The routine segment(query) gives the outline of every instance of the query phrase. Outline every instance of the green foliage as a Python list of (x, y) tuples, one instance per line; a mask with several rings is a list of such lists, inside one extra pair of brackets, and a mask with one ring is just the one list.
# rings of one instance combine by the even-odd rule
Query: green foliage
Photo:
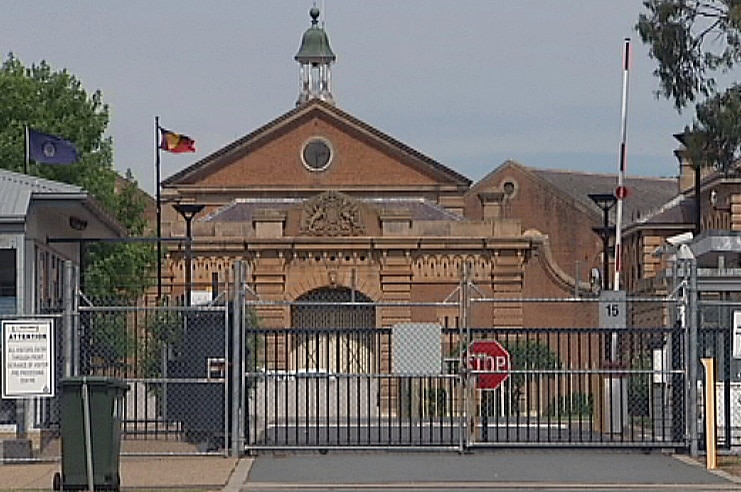
[[(551, 378), (554, 374), (546, 372), (560, 369), (562, 364), (558, 355), (552, 351), (547, 344), (536, 340), (519, 340), (515, 341), (500, 341), (501, 346), (510, 354), (510, 361), (511, 371), (508, 379), (501, 387), (506, 393), (514, 413), (518, 413), (521, 400), (525, 393), (525, 388), (528, 382), (532, 380), (536, 373), (540, 373), (539, 377)], [(497, 411), (497, 404), (489, 391), (484, 391), (482, 403), (482, 415), (495, 415)]]
[[(142, 235), (145, 229), (144, 210), (145, 204), (130, 171), (119, 192), (116, 192), (116, 175), (113, 169), (112, 139), (105, 136), (109, 120), (109, 110), (99, 90), (88, 95), (78, 79), (66, 70), (56, 71), (44, 61), (27, 67), (11, 53), (0, 67), (0, 167), (23, 173), (25, 165), (25, 126), (66, 138), (74, 144), (80, 156), (80, 161), (71, 165), (58, 166), (30, 163), (29, 174), (80, 186), (86, 190), (133, 235)], [(152, 246), (145, 244), (98, 244), (89, 246), (86, 252), (85, 289), (88, 295), (95, 298), (123, 297), (128, 303), (140, 295), (153, 282), (149, 273), (156, 262)]]
[(645, 12), (640, 14), (636, 28), (643, 42), (649, 46), (649, 55), (658, 62), (654, 73), (660, 80), (660, 89), (657, 94), (671, 100), (678, 112), (703, 98), (705, 99), (695, 105), (696, 119), (685, 131), (684, 143), (689, 153), (688, 158), (699, 167), (715, 167), (726, 174), (730, 173), (741, 155), (741, 89), (737, 84), (719, 91), (716, 75), (730, 72), (741, 60), (741, 3), (737, 0), (644, 0)]
[[(264, 336), (258, 333), (261, 323), (257, 312), (253, 307), (245, 308), (244, 314), (247, 331), (245, 343), (246, 348), (245, 363), (246, 372), (256, 372), (260, 366), (265, 364), (264, 357), (264, 349), (265, 345)], [(254, 386), (254, 380), (248, 379), (247, 384), (250, 389)]]
[(684, 108), (701, 96), (709, 96), (716, 91), (715, 73), (731, 69), (741, 58), (741, 4), (735, 0), (644, 0), (645, 12), (640, 14), (636, 28), (643, 42), (649, 46), (649, 55), (659, 63), (654, 73), (660, 80), (660, 94), (673, 102), (678, 111)]
[(159, 378), (163, 376), (162, 365), (162, 355), (164, 347), (172, 347), (177, 345), (181, 342), (184, 323), (183, 311), (166, 311), (158, 311), (148, 324), (147, 328), (148, 332), (148, 337), (143, 340), (144, 345), (143, 350), (144, 356), (141, 360), (141, 371), (144, 378)]
[(97, 313), (89, 319), (89, 331), (90, 335), (88, 356), (95, 368), (122, 370), (126, 364), (126, 358), (135, 352), (135, 340), (132, 334), (126, 329), (127, 314), (120, 312), (112, 313)]
[(23, 172), (25, 157), (25, 126), (63, 137), (73, 143), (81, 156), (80, 162), (67, 166), (56, 166), (32, 164), (28, 173), (50, 179), (82, 186), (107, 207), (112, 208), (115, 176), (112, 167), (112, 140), (104, 136), (109, 120), (108, 106), (103, 103), (100, 90), (88, 95), (77, 78), (65, 70), (55, 72), (45, 61), (27, 67), (10, 53), (0, 67), (0, 166), (16, 172)]
[(570, 395), (562, 395), (553, 399), (548, 408), (548, 415), (557, 418), (570, 418), (574, 417), (589, 418), (593, 415), (594, 405), (594, 399), (592, 394), (579, 393), (575, 393)]
[[(0, 66), (0, 167), (17, 172), (25, 172), (25, 126), (65, 138), (74, 144), (80, 156), (79, 162), (61, 166), (30, 163), (27, 172), (32, 175), (80, 186), (88, 192), (121, 224), (127, 228), (130, 235), (142, 235), (145, 230), (144, 209), (145, 203), (130, 172), (117, 193), (116, 186), (116, 174), (113, 169), (113, 140), (105, 134), (109, 121), (109, 110), (99, 90), (88, 95), (78, 79), (66, 70), (57, 71), (44, 61), (27, 67), (11, 53)], [(84, 261), (84, 288), (87, 295), (95, 300), (117, 298), (117, 302), (133, 303), (153, 282), (152, 267), (156, 264), (153, 245), (138, 243), (121, 244), (103, 243), (87, 245)], [(126, 316), (118, 315), (109, 319), (94, 320), (90, 327), (93, 356), (103, 359), (109, 365), (126, 357), (130, 341), (126, 337)]]
[(741, 154), (741, 86), (735, 84), (726, 91), (711, 97), (696, 106), (696, 120), (691, 131), (688, 148), (692, 160), (701, 166), (714, 166), (727, 175), (732, 172)]
[(425, 388), (420, 391), (422, 391), (422, 397), (419, 401), (419, 415), (430, 417), (442, 417), (448, 415), (447, 403), (448, 397), (446, 388)]
[[(513, 411), (518, 412), (520, 401), (524, 393), (525, 384), (534, 375), (528, 372), (555, 370), (561, 369), (562, 364), (558, 355), (551, 350), (547, 344), (536, 340), (523, 340), (525, 341), (505, 342), (501, 345), (509, 352), (512, 372), (509, 378), (509, 384), (505, 388), (511, 388), (510, 397)], [(549, 378), (554, 376), (545, 371), (544, 375)]]
[[(185, 314), (181, 310), (158, 310), (154, 316), (148, 319), (147, 328), (148, 336), (142, 340), (144, 357), (142, 358), (140, 368), (144, 377), (151, 378), (157, 378), (162, 376), (162, 354), (164, 347), (177, 351), (182, 344)], [(246, 354), (245, 366), (247, 372), (255, 372), (259, 364), (260, 351), (264, 344), (262, 337), (249, 331), (259, 329), (259, 318), (254, 308), (247, 308), (244, 313), (248, 332), (245, 340)]]
[[(106, 299), (110, 302), (122, 303), (130, 305), (156, 282), (153, 276), (156, 269), (156, 251), (153, 244), (135, 242), (126, 244), (114, 243), (101, 243), (89, 248), (86, 258), (90, 265), (86, 268), (86, 279), (85, 290), (87, 295), (96, 299)], [(126, 227), (131, 235), (140, 236), (145, 232), (146, 224), (144, 217), (145, 203), (136, 183), (129, 172), (120, 189), (113, 197), (117, 221)]]
[(648, 353), (640, 353), (635, 356), (631, 362), (631, 374), (628, 381), (628, 411), (631, 416), (637, 416), (646, 417), (650, 415), (651, 395), (650, 389), (651, 379), (651, 371), (653, 367), (652, 356)]

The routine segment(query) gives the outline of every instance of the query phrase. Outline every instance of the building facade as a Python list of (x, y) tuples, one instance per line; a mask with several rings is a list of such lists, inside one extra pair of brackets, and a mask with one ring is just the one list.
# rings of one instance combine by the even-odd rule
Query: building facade
[[(613, 251), (604, 244), (596, 228), (603, 224), (603, 211), (589, 195), (613, 193), (618, 182), (615, 175), (538, 169), (507, 160), (477, 183), (340, 109), (331, 91), (331, 71), (335, 58), (326, 32), (318, 26), (318, 10), (311, 9), (312, 24), (303, 37), (295, 59), (299, 65), (299, 96), (293, 109), (162, 181), (163, 234), (167, 239), (186, 236), (186, 222), (168, 204), (203, 204), (204, 210), (192, 219), (191, 288), (197, 291), (210, 290), (215, 280), (228, 281), (234, 260), (248, 263), (248, 284), (259, 299), (286, 302), (315, 298), (335, 299), (330, 293), (344, 291), (375, 303), (408, 303), (405, 307), (380, 307), (374, 311), (372, 325), (385, 328), (401, 322), (438, 322), (449, 328), (461, 325), (461, 313), (449, 307), (415, 307), (415, 303), (440, 302), (454, 294), (466, 274), (481, 297), (512, 300), (479, 305), (466, 321), (469, 326), (504, 327), (597, 327), (597, 306), (585, 304), (527, 304), (523, 299), (596, 296), (601, 287), (612, 288)], [(647, 252), (655, 241), (643, 232), (642, 223), (679, 196), (677, 178), (628, 178), (629, 196), (624, 202), (626, 253), (621, 288), (634, 289), (637, 274), (643, 276), (656, 267), (637, 251)], [(167, 293), (179, 298), (185, 295), (186, 247), (170, 246), (164, 273), (175, 287)], [(287, 327), (297, 323), (290, 307), (274, 306), (258, 313), (264, 326)], [(609, 210), (609, 223), (614, 226), (615, 209)]]

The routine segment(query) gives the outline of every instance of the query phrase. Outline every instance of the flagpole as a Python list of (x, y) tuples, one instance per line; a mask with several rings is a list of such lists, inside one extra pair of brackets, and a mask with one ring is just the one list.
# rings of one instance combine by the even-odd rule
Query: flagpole
[(155, 166), (156, 174), (156, 195), (157, 245), (157, 302), (160, 303), (162, 295), (162, 274), (161, 270), (162, 266), (161, 231), (161, 193), (160, 189), (161, 175), (160, 155), (159, 136), (159, 117), (155, 115), (155, 136), (156, 158)]

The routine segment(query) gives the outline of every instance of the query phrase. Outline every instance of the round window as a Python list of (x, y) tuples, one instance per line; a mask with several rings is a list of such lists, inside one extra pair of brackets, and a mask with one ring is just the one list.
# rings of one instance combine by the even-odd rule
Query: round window
[(516, 184), (512, 181), (507, 181), (503, 183), (502, 188), (507, 198), (512, 198), (515, 193), (516, 189)]
[(302, 149), (301, 156), (304, 164), (310, 171), (322, 171), (326, 169), (331, 162), (333, 156), (331, 147), (328, 141), (322, 138), (312, 138), (305, 143)]

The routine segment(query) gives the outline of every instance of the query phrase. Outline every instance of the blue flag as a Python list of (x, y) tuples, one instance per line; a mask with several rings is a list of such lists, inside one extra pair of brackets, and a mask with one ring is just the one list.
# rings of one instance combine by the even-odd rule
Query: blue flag
[(47, 134), (28, 128), (28, 157), (38, 163), (67, 165), (77, 162), (79, 158), (75, 146), (70, 142), (62, 138), (52, 135)]

